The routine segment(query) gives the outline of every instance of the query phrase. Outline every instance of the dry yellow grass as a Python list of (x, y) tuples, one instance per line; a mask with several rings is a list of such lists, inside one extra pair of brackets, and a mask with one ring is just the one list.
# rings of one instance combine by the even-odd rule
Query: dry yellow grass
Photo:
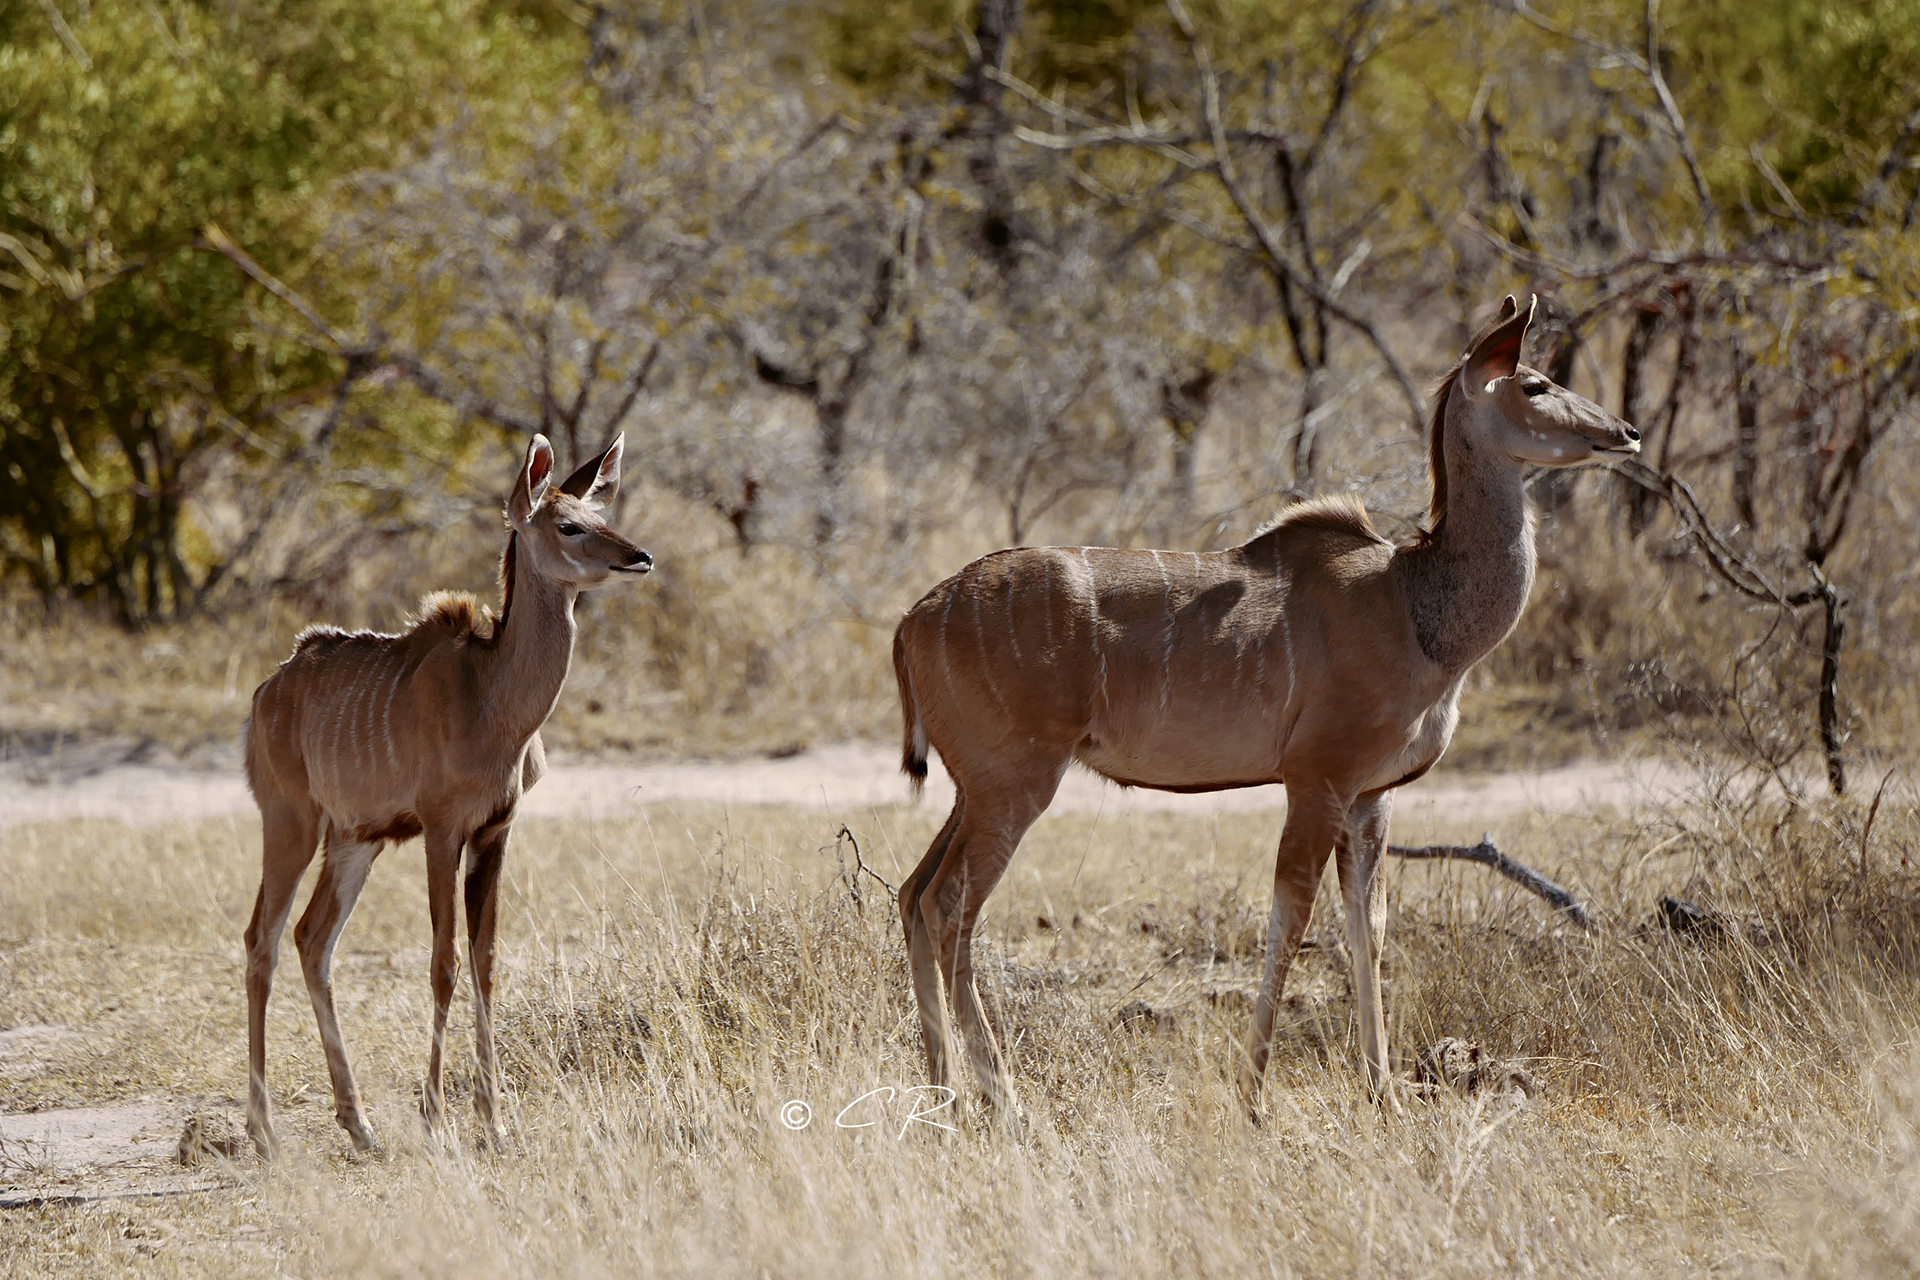
[[(385, 1154), (357, 1161), (332, 1123), (324, 1067), (289, 948), (271, 1011), (269, 1063), (291, 1158), (271, 1169), (243, 1157), (211, 1193), (0, 1210), (0, 1270), (9, 1275), (1334, 1275), (1911, 1275), (1920, 1263), (1920, 881), (1908, 866), (1920, 816), (1891, 802), (1877, 816), (1860, 878), (1861, 810), (1698, 807), (1632, 823), (1613, 817), (1515, 821), (1495, 830), (1500, 843), (1584, 892), (1605, 926), (1581, 935), (1475, 867), (1392, 866), (1388, 959), (1391, 1032), (1403, 1068), (1418, 1045), (1460, 1034), (1527, 1061), (1545, 1087), (1525, 1109), (1449, 1097), (1392, 1115), (1364, 1100), (1337, 946), (1304, 954), (1261, 1126), (1240, 1114), (1227, 1068), (1256, 963), (1275, 816), (1051, 815), (1035, 828), (983, 926), (983, 983), (1032, 1119), (1022, 1135), (963, 1120), (953, 1136), (914, 1123), (904, 1096), (873, 1098), (837, 1129), (836, 1112), (874, 1088), (920, 1084), (922, 1067), (892, 905), (869, 877), (853, 901), (834, 836), (847, 820), (869, 866), (896, 883), (942, 815), (657, 805), (630, 821), (523, 823), (509, 862), (500, 1007), (511, 1108), (506, 1150), (433, 1149), (420, 1134), (414, 1096), (426, 1045), (425, 919), (416, 845), (390, 851), (372, 877), (335, 968), (342, 1018)], [(0, 1110), (171, 1096), (208, 1115), (237, 1115), (245, 1074), (239, 939), (257, 872), (257, 823), (238, 819), (144, 829), (90, 821), (8, 828), (0, 875), (0, 1027), (51, 1022), (83, 1032), (35, 1073), (0, 1078)], [(1644, 927), (1658, 894), (1676, 891), (1730, 914), (1731, 935), (1705, 944)], [(787, 1101), (811, 1102), (812, 1125), (794, 1132), (778, 1119)], [(1168, 1019), (1115, 1022), (1134, 999)], [(1478, 832), (1407, 830), (1403, 839), (1461, 839)]]

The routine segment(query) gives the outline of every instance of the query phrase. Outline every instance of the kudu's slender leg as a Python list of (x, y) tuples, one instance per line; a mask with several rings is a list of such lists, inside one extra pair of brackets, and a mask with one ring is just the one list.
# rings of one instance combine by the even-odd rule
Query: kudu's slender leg
[(444, 1042), (447, 1017), (458, 973), (458, 960), (454, 937), (455, 915), (455, 883), (460, 867), (460, 855), (466, 842), (464, 834), (441, 825), (429, 825), (426, 830), (426, 871), (433, 942), (430, 961), (430, 982), (434, 1004), (429, 1060), (421, 1098), (422, 1116), (430, 1133), (438, 1133), (444, 1120), (443, 1069)]
[(279, 944), (297, 888), (318, 847), (320, 817), (316, 808), (276, 799), (263, 802), (263, 874), (254, 912), (245, 934), (249, 1049), (248, 1133), (261, 1157), (271, 1158), (277, 1153), (265, 1072), (265, 1020)]
[(940, 974), (932, 933), (920, 901), (946, 857), (966, 806), (965, 792), (957, 789), (955, 806), (916, 869), (901, 886), (898, 899), (907, 946), (912, 982), (918, 1008), (931, 1085), (947, 1086), (951, 1031), (942, 999)]
[(1351, 960), (1362, 1054), (1372, 1095), (1398, 1108), (1393, 1092), (1382, 999), (1380, 968), (1385, 926), (1385, 892), (1379, 868), (1386, 841), (1392, 793), (1383, 791), (1365, 794), (1355, 802), (1339, 835), (1337, 864), (1342, 888), (1346, 939)]
[(1317, 888), (1341, 824), (1344, 807), (1330, 795), (1320, 794), (1315, 787), (1288, 785), (1288, 809), (1276, 859), (1274, 894), (1266, 945), (1266, 968), (1254, 1011), (1253, 1024), (1239, 1064), (1239, 1085), (1244, 1103), (1255, 1107), (1269, 1055), (1272, 1032), (1284, 982), (1308, 924)]
[(328, 825), (326, 853), (312, 897), (294, 933), (326, 1058), (335, 1101), (336, 1121), (349, 1135), (356, 1149), (366, 1151), (375, 1145), (344, 1046), (333, 1001), (330, 967), (334, 947), (363, 887), (368, 872), (384, 841), (353, 841)]
[(976, 1075), (996, 1113), (1010, 1118), (1018, 1115), (1018, 1102), (1007, 1082), (1001, 1052), (980, 1004), (973, 968), (971, 944), (981, 910), (1008, 865), (1023, 835), (1053, 798), (1068, 761), (1036, 759), (1008, 772), (1029, 781), (1023, 790), (991, 790), (992, 806), (983, 803), (981, 786), (972, 788), (941, 865), (920, 896), (921, 908), (950, 1001)]
[(475, 992), (476, 1070), (474, 1100), (483, 1139), (498, 1145), (501, 1139), (496, 1110), (498, 1086), (491, 1015), (498, 883), (512, 825), (510, 816), (480, 830), (470, 842), (470, 861), (464, 887), (471, 967)]

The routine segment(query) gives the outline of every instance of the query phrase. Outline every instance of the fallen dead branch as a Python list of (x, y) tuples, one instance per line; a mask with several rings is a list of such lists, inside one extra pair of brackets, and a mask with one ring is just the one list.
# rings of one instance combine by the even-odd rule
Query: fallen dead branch
[(1433, 845), (1413, 846), (1388, 845), (1387, 852), (1403, 859), (1456, 859), (1478, 863), (1489, 867), (1543, 899), (1584, 930), (1594, 927), (1591, 918), (1576, 898), (1564, 888), (1504, 854), (1495, 847), (1488, 833), (1474, 846)]

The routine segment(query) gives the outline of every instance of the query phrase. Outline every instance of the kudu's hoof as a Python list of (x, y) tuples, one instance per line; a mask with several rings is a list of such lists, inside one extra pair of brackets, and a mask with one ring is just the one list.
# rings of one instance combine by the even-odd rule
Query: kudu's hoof
[(273, 1162), (277, 1160), (279, 1155), (279, 1145), (271, 1127), (249, 1121), (246, 1127), (247, 1134), (257, 1155), (262, 1161)]
[(1030, 1133), (1031, 1121), (1015, 1097), (1009, 1094), (999, 1099), (989, 1095), (982, 1098), (980, 1105), (980, 1115), (990, 1128), (1015, 1139), (1025, 1138)]
[(1261, 1102), (1263, 1073), (1254, 1069), (1249, 1055), (1242, 1054), (1236, 1073), (1236, 1087), (1243, 1107), (1252, 1123), (1257, 1126), (1262, 1123)]
[(356, 1153), (361, 1154), (378, 1152), (378, 1144), (366, 1122), (356, 1114), (336, 1115), (336, 1122), (347, 1134)]
[(477, 1122), (474, 1141), (478, 1149), (497, 1152), (505, 1148), (507, 1141), (504, 1129), (490, 1117), (480, 1117)]

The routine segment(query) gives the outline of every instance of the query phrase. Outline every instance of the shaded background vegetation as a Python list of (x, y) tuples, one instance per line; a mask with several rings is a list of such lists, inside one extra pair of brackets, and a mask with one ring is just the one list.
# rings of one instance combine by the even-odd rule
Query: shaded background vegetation
[(580, 668), (550, 736), (573, 751), (740, 750), (894, 731), (883, 645), (901, 608), (972, 555), (1014, 541), (1230, 546), (1287, 498), (1353, 489), (1390, 533), (1410, 529), (1426, 498), (1417, 424), (1428, 385), (1501, 293), (1539, 291), (1550, 315), (1533, 361), (1642, 426), (1646, 466), (1541, 480), (1545, 571), (1519, 634), (1486, 665), (1456, 758), (1485, 763), (1656, 742), (1715, 751), (1838, 789), (1920, 728), (1914, 645), (1916, 327), (1920, 13), (1904, 2), (1459, 3), (1021, 0), (782, 3), (0, 0), (0, 566), (9, 652), (3, 730), (16, 746), (116, 733), (183, 750), (229, 739), (245, 695), (308, 620), (392, 627), (427, 587), (488, 588), (511, 461), (536, 429), (574, 459), (625, 429), (633, 462), (621, 519), (662, 562), (653, 584), (594, 602)]

